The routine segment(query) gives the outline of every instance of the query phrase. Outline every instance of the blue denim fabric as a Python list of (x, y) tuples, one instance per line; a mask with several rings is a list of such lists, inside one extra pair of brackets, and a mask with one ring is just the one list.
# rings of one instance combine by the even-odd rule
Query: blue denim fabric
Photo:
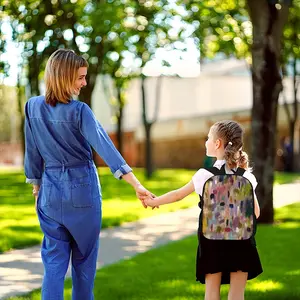
[(41, 188), (38, 197), (38, 216), (41, 228), (44, 234), (44, 237), (41, 250), (41, 254), (44, 266), (44, 275), (42, 287), (42, 300), (63, 300), (64, 280), (69, 263), (71, 253), (72, 255), (72, 277), (73, 285), (72, 300), (78, 300), (85, 299), (90, 300), (94, 299), (93, 293), (94, 281), (95, 276), (101, 224), (101, 195), (99, 187), (99, 181), (94, 163), (90, 162), (89, 164), (63, 168), (59, 167), (46, 167), (43, 176)]
[(46, 104), (43, 96), (31, 98), (26, 104), (25, 109), (26, 116), (25, 123), (25, 172), (28, 183), (37, 184), (41, 186), (39, 191), (37, 212), (41, 228), (44, 234), (41, 253), (45, 271), (42, 288), (42, 300), (63, 300), (64, 279), (72, 253), (73, 300), (94, 300), (93, 291), (94, 281), (99, 243), (99, 236), (101, 225), (101, 189), (96, 167), (92, 160), (92, 147), (105, 161), (116, 178), (120, 179), (123, 174), (127, 174), (131, 169), (116, 149), (88, 106), (84, 103), (72, 100), (69, 104), (58, 104), (55, 108)]
[(25, 168), (26, 182), (38, 185), (40, 185), (44, 166), (63, 166), (74, 165), (83, 161), (87, 161), (92, 160), (92, 146), (110, 168), (115, 177), (119, 179), (124, 175), (132, 171), (115, 147), (109, 137), (95, 117), (92, 111), (85, 103), (73, 100), (68, 104), (58, 104), (54, 108), (44, 102), (44, 96), (38, 96), (30, 99), (25, 106)]

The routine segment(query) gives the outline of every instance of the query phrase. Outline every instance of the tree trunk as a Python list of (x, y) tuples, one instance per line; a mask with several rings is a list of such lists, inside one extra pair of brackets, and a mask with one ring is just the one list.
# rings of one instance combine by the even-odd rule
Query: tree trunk
[(91, 107), (92, 94), (95, 84), (97, 75), (93, 75), (87, 76), (87, 86), (86, 86), (82, 89), (80, 94), (79, 97), (80, 101), (84, 102), (85, 103), (90, 107)]
[(20, 84), (20, 78), (18, 77), (17, 85), (18, 93), (17, 91), (18, 104), (18, 108), (21, 122), (20, 123), (19, 131), (20, 133), (20, 137), (22, 156), (22, 166), (24, 161), (25, 148), (25, 144), (24, 127), (25, 120), (24, 113), (24, 106), (23, 99), (24, 93)]
[(147, 179), (151, 178), (153, 172), (152, 159), (151, 138), (151, 131), (152, 123), (148, 121), (147, 116), (146, 98), (145, 85), (145, 79), (146, 79), (144, 75), (142, 75), (141, 78), (141, 82), (142, 102), (142, 107), (143, 111), (142, 116), (145, 132), (145, 164), (146, 170), (145, 174)]
[(103, 65), (104, 55), (104, 51), (103, 40), (101, 43), (97, 44), (96, 55), (98, 59), (98, 63), (89, 66), (87, 75), (86, 80), (87, 78), (87, 85), (86, 87), (82, 89), (80, 94), (79, 99), (84, 102), (89, 106), (91, 107), (92, 93), (94, 89), (96, 83), (97, 77), (101, 73)]
[(158, 117), (160, 104), (161, 100), (161, 96), (162, 84), (163, 77), (161, 74), (157, 79), (156, 90), (156, 94), (155, 92), (156, 97), (155, 102), (154, 115), (152, 124), (153, 123), (155, 123), (157, 121)]
[(36, 96), (40, 95), (39, 83), (40, 65), (40, 60), (39, 56), (35, 50), (33, 56), (29, 57), (28, 62), (28, 80), (30, 87), (30, 96)]
[(152, 150), (151, 135), (151, 131), (152, 123), (147, 123), (145, 126), (145, 136), (146, 140), (145, 147), (146, 161), (145, 159), (146, 169), (146, 177), (147, 179), (151, 178), (152, 174), (153, 174), (152, 155)]
[(118, 106), (117, 119), (117, 137), (118, 149), (122, 156), (123, 152), (123, 136), (122, 132), (123, 118), (123, 111), (124, 105), (122, 99), (122, 89), (119, 87), (117, 87)]
[(283, 3), (279, 11), (274, 4), (265, 0), (249, 0), (248, 5), (253, 28), (253, 44), (252, 53), (253, 67), (252, 71), (253, 89), (252, 130), (252, 157), (254, 164), (254, 173), (259, 183), (256, 192), (261, 208), (261, 215), (259, 219), (260, 223), (270, 223), (274, 222), (273, 193), (274, 170), (275, 156), (276, 134), (278, 100), (282, 87), (282, 82), (280, 74), (280, 59), (281, 39), (284, 25), (287, 19), (288, 13), (288, 6)]

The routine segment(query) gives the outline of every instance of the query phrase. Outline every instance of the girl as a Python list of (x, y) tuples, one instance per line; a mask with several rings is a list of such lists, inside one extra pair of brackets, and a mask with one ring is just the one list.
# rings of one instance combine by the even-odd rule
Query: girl
[(73, 288), (72, 295), (72, 300), (94, 300), (93, 289), (99, 243), (99, 236), (101, 225), (101, 188), (93, 158), (92, 147), (105, 161), (117, 179), (122, 178), (132, 186), (145, 207), (143, 200), (145, 196), (151, 195), (139, 182), (121, 155), (116, 149), (108, 136), (96, 119), (92, 111), (85, 103), (72, 100), (72, 95), (79, 95), (80, 91), (86, 84), (86, 79), (88, 63), (85, 59), (77, 55), (71, 50), (59, 49), (52, 54), (47, 63), (45, 73), (46, 95), (31, 98), (26, 104), (25, 109), (26, 116), (25, 123), (25, 169), (26, 181), (33, 185), (33, 195), (35, 196), (37, 212), (41, 228), (44, 234), (41, 252), (45, 272), (42, 287), (42, 300), (63, 300), (64, 280), (71, 255)]
[[(247, 279), (252, 279), (262, 273), (262, 269), (255, 242), (253, 235), (250, 239), (240, 240), (215, 240), (206, 238), (202, 231), (202, 220), (200, 216), (198, 235), (199, 243), (197, 255), (196, 274), (196, 280), (205, 283), (205, 300), (220, 300), (220, 285), (230, 283), (230, 288), (228, 296), (228, 300), (240, 300), (244, 299), (244, 291)], [(214, 124), (210, 129), (207, 140), (205, 144), (207, 156), (218, 158), (213, 166), (219, 170), (223, 169), (226, 174), (234, 174), (237, 168), (243, 168), (243, 177), (247, 178), (250, 182), (254, 191), (257, 185), (257, 182), (253, 174), (248, 171), (248, 155), (242, 150), (243, 144), (243, 131), (240, 125), (233, 121), (221, 121)], [(157, 206), (178, 201), (189, 195), (194, 191), (201, 197), (200, 206), (202, 209), (203, 203), (203, 191), (206, 181), (215, 175), (206, 169), (199, 169), (188, 184), (177, 190), (172, 191), (154, 199), (146, 198), (145, 203), (149, 206)], [(254, 211), (257, 219), (260, 213), (259, 205), (254, 192)]]

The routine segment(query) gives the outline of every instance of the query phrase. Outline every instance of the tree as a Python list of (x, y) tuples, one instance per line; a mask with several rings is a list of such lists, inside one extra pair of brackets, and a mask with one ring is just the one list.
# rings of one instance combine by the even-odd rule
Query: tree
[(238, 58), (245, 58), (249, 63), (251, 67), (253, 86), (252, 131), (252, 159), (254, 163), (254, 171), (259, 183), (256, 192), (261, 205), (261, 213), (260, 222), (267, 223), (273, 223), (273, 188), (277, 113), (278, 99), (282, 86), (280, 71), (280, 60), (282, 36), (284, 26), (287, 20), (290, 1), (263, 0), (235, 1), (228, 0), (226, 1), (217, 0), (213, 1), (183, 1), (190, 12), (186, 20), (197, 20), (195, 34), (202, 58), (207, 57), (212, 57), (217, 53), (221, 52), (228, 56), (234, 56)]
[(280, 59), (283, 29), (288, 17), (289, 6), (288, 3), (276, 3), (276, 1), (268, 1), (253, 0), (248, 1), (249, 11), (253, 28), (252, 64), (253, 97), (252, 120), (252, 139), (252, 157), (255, 164), (254, 172), (259, 183), (256, 192), (262, 204), (260, 222), (265, 223), (271, 223), (274, 221), (273, 200), (273, 188), (276, 138), (278, 97), (282, 89), (282, 81), (280, 71)]
[(188, 24), (193, 24), (195, 29), (192, 35), (195, 39), (195, 43), (199, 47), (200, 57), (202, 61), (207, 58), (214, 58), (217, 53), (223, 53), (226, 57), (234, 57), (246, 59), (246, 61), (250, 63), (250, 57), (251, 55), (249, 46), (252, 42), (251, 25), (246, 7), (245, 1), (241, 0), (237, 1), (224, 0), (206, 1), (188, 0), (190, 1), (179, 1), (182, 5), (184, 4), (187, 13), (184, 17), (184, 21)]
[(120, 63), (117, 63), (112, 66), (107, 65), (104, 61), (104, 68), (103, 72), (108, 74), (113, 81), (113, 90), (109, 92), (110, 88), (105, 86), (106, 82), (103, 82), (104, 87), (108, 92), (110, 105), (111, 105), (116, 122), (117, 126), (117, 147), (120, 153), (123, 154), (123, 112), (127, 101), (126, 96), (126, 92), (129, 83), (134, 76), (124, 73), (123, 68)]
[[(155, 45), (167, 40), (159, 28), (171, 27), (165, 22), (167, 11), (166, 1), (159, 1), (147, 2), (140, 0), (77, 0), (75, 6), (73, 0), (57, 1), (45, 1), (17, 0), (15, 1), (6, 1), (5, 9), (10, 18), (14, 33), (14, 39), (20, 43), (24, 49), (23, 53), (24, 63), (27, 67), (27, 77), (32, 96), (39, 94), (40, 79), (47, 59), (52, 52), (61, 47), (74, 49), (79, 54), (83, 55), (89, 61), (89, 70), (87, 78), (88, 84), (81, 92), (80, 98), (89, 105), (91, 104), (91, 97), (98, 75), (102, 72), (106, 72), (103, 68), (108, 55), (113, 52), (120, 53), (125, 51), (132, 52), (140, 62), (139, 68), (143, 68), (155, 51)], [(124, 104), (124, 89), (130, 76), (119, 76), (114, 74), (120, 73), (120, 62), (116, 61), (112, 67), (118, 94), (119, 107), (117, 115), (118, 121), (118, 134), (119, 144), (122, 145), (121, 138), (122, 115)]]
[(38, 0), (34, 2), (26, 0), (8, 1), (4, 7), (6, 12), (9, 17), (13, 32), (13, 38), (19, 45), (22, 50), (23, 65), (26, 66), (26, 76), (28, 81), (29, 93), (32, 96), (40, 94), (40, 75), (45, 65), (45, 61), (49, 55), (53, 52), (60, 46), (66, 47), (70, 45), (64, 37), (64, 32), (71, 27), (71, 22), (74, 21), (74, 15), (71, 11), (74, 6), (70, 3), (63, 4), (61, 1), (50, 2), (48, 1), (44, 2)]
[[(24, 72), (22, 64), (18, 64), (18, 69), (17, 86), (16, 84), (17, 89), (17, 93), (18, 111), (20, 119), (19, 130), (20, 133), (23, 133), (25, 122), (25, 114), (24, 110), (25, 102), (25, 88), (23, 80), (24, 80), (24, 76), (23, 72)], [(25, 153), (25, 138), (24, 134), (20, 134), (21, 144), (22, 153)], [(23, 160), (22, 163), (23, 165)]]
[[(155, 1), (151, 3), (145, 3), (139, 0), (132, 0), (130, 9), (128, 7), (129, 17), (124, 20), (124, 28), (122, 32), (115, 31), (119, 38), (110, 45), (110, 49), (104, 61), (103, 72), (111, 75), (116, 89), (116, 95), (113, 107), (115, 111), (117, 122), (117, 135), (119, 147), (122, 152), (122, 127), (123, 109), (126, 102), (125, 93), (127, 87), (131, 79), (139, 77), (141, 80), (141, 86), (142, 118), (145, 129), (145, 155), (146, 175), (149, 179), (153, 170), (151, 140), (151, 131), (152, 125), (156, 122), (159, 109), (160, 93), (162, 78), (159, 76), (156, 92), (156, 96), (154, 114), (153, 118), (150, 120), (147, 109), (149, 104), (146, 91), (145, 83), (147, 78), (142, 72), (145, 66), (155, 55), (157, 48), (165, 46), (169, 44), (170, 40), (168, 36), (168, 31), (171, 27), (168, 21), (171, 16), (171, 12), (166, 3), (159, 1)], [(127, 59), (134, 61), (136, 63), (128, 67)]]
[(119, 0), (100, 0), (96, 1), (87, 1), (84, 11), (85, 15), (81, 19), (82, 29), (78, 34), (85, 36), (85, 43), (88, 50), (86, 54), (89, 59), (88, 86), (82, 90), (81, 97), (85, 102), (90, 99), (94, 88), (97, 76), (103, 71), (103, 66), (106, 56), (113, 47), (113, 44), (119, 39), (125, 39), (128, 37), (124, 33), (126, 29), (126, 25), (124, 22), (128, 16), (128, 9), (126, 9), (130, 4), (130, 0), (125, 1)]
[(64, 38), (64, 34), (75, 22), (74, 15), (71, 11), (73, 4), (67, 2), (63, 7), (63, 2), (59, 1), (53, 2), (47, 1), (43, 2), (38, 0), (34, 2), (25, 0), (18, 0), (16, 1), (5, 1), (4, 10), (7, 18), (10, 22), (13, 33), (13, 41), (19, 45), (21, 55), (18, 62), (17, 89), (18, 110), (20, 118), (20, 133), (22, 149), (24, 153), (24, 138), (23, 134), (24, 120), (24, 109), (25, 85), (30, 96), (40, 95), (40, 82), (46, 60), (52, 52), (61, 46), (75, 48), (68, 40)]
[(24, 50), (23, 52), (24, 62), (27, 66), (27, 76), (31, 91), (31, 95), (35, 95), (40, 93), (39, 86), (40, 77), (46, 61), (50, 54), (60, 47), (69, 48), (74, 50), (79, 54), (84, 56), (89, 61), (88, 83), (87, 87), (82, 90), (80, 98), (89, 105), (91, 104), (91, 96), (93, 91), (97, 75), (102, 71), (103, 61), (112, 41), (119, 37), (115, 34), (114, 30), (122, 28), (122, 21), (127, 17), (126, 6), (130, 0), (126, 1), (116, 0), (100, 0), (96, 1), (86, 0), (77, 0), (75, 6), (72, 0), (60, 1), (42, 1), (18, 0), (7, 2), (5, 8), (11, 19), (11, 23), (14, 30), (14, 39), (19, 42), (23, 43)]
[[(4, 11), (3, 13), (1, 9), (0, 11), (0, 84), (4, 84), (3, 83), (4, 78), (8, 75), (9, 69), (9, 64), (3, 59), (3, 55), (6, 51), (7, 41), (5, 35), (2, 31), (1, 29), (4, 24), (5, 20), (4, 22), (6, 15), (5, 17)], [(1, 8), (1, 5), (0, 7)]]
[(152, 155), (151, 132), (152, 126), (156, 123), (158, 116), (159, 110), (159, 106), (161, 99), (161, 94), (162, 76), (157, 77), (157, 83), (155, 95), (155, 103), (154, 114), (152, 119), (149, 118), (147, 111), (147, 102), (145, 82), (146, 80), (146, 76), (142, 74), (141, 76), (142, 108), (142, 116), (145, 132), (145, 154), (146, 176), (147, 178), (151, 178), (153, 171)]
[[(10, 67), (5, 57), (5, 53), (7, 52), (7, 33), (0, 31), (0, 105), (1, 109), (0, 116), (0, 142), (6, 142), (10, 141), (11, 137), (11, 116), (14, 112), (11, 109), (12, 107), (10, 99), (14, 96), (15, 89), (12, 87), (8, 87), (4, 85), (4, 80), (8, 75)], [(0, 29), (4, 28), (1, 26), (7, 26), (7, 17), (1, 8), (3, 7), (0, 6)]]
[[(126, 91), (131, 80), (138, 76), (138, 69), (134, 69), (133, 66), (129, 66), (126, 62), (131, 55), (132, 58), (132, 53), (130, 53), (130, 49), (131, 45), (129, 41), (133, 32), (124, 27), (120, 28), (116, 32), (118, 38), (114, 39), (111, 44), (103, 63), (102, 73), (108, 75), (112, 79), (113, 83), (113, 90), (109, 92), (110, 104), (112, 108), (114, 116), (116, 120), (117, 128), (117, 145), (118, 149), (121, 154), (123, 153), (123, 112), (127, 101), (126, 96)], [(107, 92), (110, 88), (106, 88)]]
[(151, 130), (153, 125), (157, 120), (159, 108), (161, 81), (162, 77), (159, 77), (156, 92), (156, 102), (154, 110), (154, 115), (152, 119), (149, 118), (148, 109), (149, 102), (147, 98), (146, 86), (145, 85), (147, 78), (142, 72), (145, 66), (155, 55), (157, 48), (171, 46), (172, 41), (177, 38), (169, 34), (169, 31), (172, 27), (171, 21), (174, 12), (168, 5), (168, 1), (154, 1), (150, 3), (139, 0), (135, 0), (133, 3), (133, 9), (136, 21), (132, 25), (132, 29), (135, 34), (132, 36), (131, 43), (131, 48), (136, 58), (139, 62), (141, 85), (142, 118), (145, 132), (145, 157), (146, 177), (151, 178), (153, 171), (152, 149), (151, 136)]

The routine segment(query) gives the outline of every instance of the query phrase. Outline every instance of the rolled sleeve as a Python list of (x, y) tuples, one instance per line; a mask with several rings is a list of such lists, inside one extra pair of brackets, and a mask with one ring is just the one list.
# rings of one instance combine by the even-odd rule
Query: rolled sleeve
[(93, 113), (89, 107), (84, 102), (82, 105), (79, 123), (79, 128), (82, 135), (109, 167), (115, 178), (120, 179), (122, 178), (122, 176), (132, 171), (132, 170), (121, 155), (112, 142), (110, 138), (99, 122), (96, 119)]
[(26, 179), (26, 183), (28, 183), (36, 185), (40, 185), (43, 171), (43, 167), (44, 163), (42, 158), (39, 152), (35, 142), (34, 137), (30, 123), (28, 111), (28, 101), (25, 106), (25, 123), (24, 127), (25, 141), (25, 151), (24, 166)]
[(129, 164), (128, 166), (127, 164), (122, 166), (114, 173), (114, 177), (118, 179), (121, 179), (123, 175), (127, 174), (131, 172), (132, 172), (132, 170), (129, 166)]
[(42, 181), (41, 179), (32, 179), (26, 178), (26, 183), (32, 184), (35, 185), (41, 185)]

